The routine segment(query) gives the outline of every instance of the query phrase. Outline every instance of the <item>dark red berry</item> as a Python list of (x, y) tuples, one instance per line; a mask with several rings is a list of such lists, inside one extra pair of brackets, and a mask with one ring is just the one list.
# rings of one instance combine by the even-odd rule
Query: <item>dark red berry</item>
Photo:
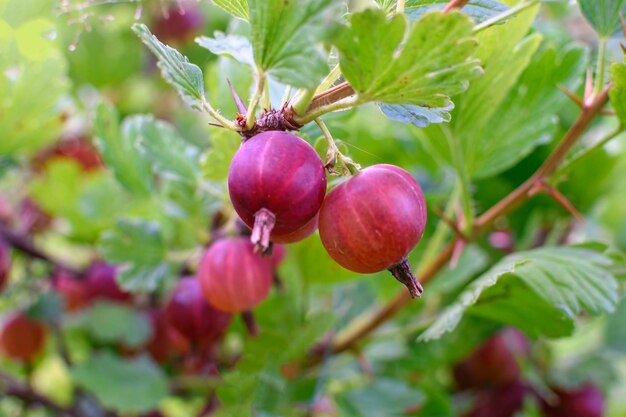
[(254, 248), (250, 241), (244, 237), (221, 239), (209, 247), (200, 264), (197, 273), (206, 300), (214, 307), (227, 312), (238, 313), (250, 310), (265, 299), (272, 285), (273, 279), (273, 267), (271, 263), (254, 252)]
[(7, 319), (0, 333), (0, 349), (7, 357), (24, 362), (29, 363), (41, 352), (44, 346), (46, 338), (46, 329), (42, 323), (32, 319), (22, 313), (15, 313)]
[[(520, 382), (514, 382), (507, 385), (486, 389), (478, 393), (472, 410), (463, 417), (514, 417), (517, 413), (523, 409), (525, 397), (532, 394), (532, 390), (526, 385)], [(574, 417), (574, 415), (569, 416)]]
[(63, 140), (44, 150), (39, 153), (32, 159), (31, 164), (36, 173), (44, 170), (48, 163), (55, 160), (64, 159), (70, 159), (79, 164), (83, 171), (88, 171), (97, 170), (103, 167), (102, 159), (97, 149), (85, 138), (72, 138), (74, 139)]
[(226, 331), (231, 321), (231, 315), (218, 310), (207, 303), (204, 297), (198, 280), (192, 277), (180, 279), (166, 307), (166, 316), (169, 324), (176, 329), (179, 333), (190, 341), (194, 346), (204, 350), (211, 348), (214, 344), (220, 340)]
[(0, 293), (4, 289), (6, 285), (8, 280), (11, 267), (11, 248), (0, 236)]
[(330, 256), (343, 267), (358, 273), (374, 273), (388, 269), (401, 282), (406, 285), (413, 297), (419, 296), (423, 289), (412, 274), (406, 257), (422, 237), (426, 223), (426, 205), (422, 191), (416, 180), (407, 171), (395, 166), (382, 164), (369, 167), (356, 174), (330, 191), (324, 201), (319, 214), (319, 233), (323, 244)]
[(187, 2), (187, 4), (182, 3), (176, 7), (171, 7), (159, 16), (159, 18), (155, 21), (154, 32), (157, 38), (166, 43), (183, 44), (192, 40), (200, 31), (204, 24), (204, 18), (200, 11), (195, 7)]
[(558, 398), (553, 404), (544, 403), (542, 407), (546, 417), (601, 417), (605, 415), (605, 403), (603, 394), (594, 384), (588, 383), (577, 389), (567, 389), (561, 388), (553, 389)]
[(86, 272), (86, 277), (87, 293), (90, 299), (104, 299), (114, 301), (124, 302), (130, 300), (131, 294), (122, 290), (119, 286), (116, 279), (117, 273), (115, 266), (109, 264), (101, 261), (94, 261)]
[(234, 207), (240, 217), (252, 230), (251, 241), (263, 251), (268, 250), (270, 238), (276, 239), (293, 233), (307, 224), (317, 213), (322, 203), (326, 190), (326, 179), (324, 165), (312, 146), (302, 139), (292, 134), (278, 131), (269, 131), (257, 135), (245, 141), (235, 155), (232, 161), (229, 173), (228, 182), (230, 197)]
[(164, 362), (173, 357), (188, 353), (190, 349), (190, 342), (176, 330), (168, 321), (165, 312), (159, 309), (152, 309), (146, 313), (150, 320), (152, 327), (152, 335), (145, 348), (157, 362)]
[(66, 311), (76, 311), (81, 309), (87, 305), (89, 301), (89, 296), (86, 282), (75, 278), (66, 272), (59, 271), (52, 277), (53, 286), (63, 299), (64, 305)]
[(521, 373), (519, 362), (529, 355), (529, 342), (525, 335), (516, 329), (508, 328), (494, 335), (483, 344), (468, 357), (453, 367), (453, 373), (457, 386), (461, 389), (480, 388), (490, 386), (499, 386), (509, 384), (519, 379)]

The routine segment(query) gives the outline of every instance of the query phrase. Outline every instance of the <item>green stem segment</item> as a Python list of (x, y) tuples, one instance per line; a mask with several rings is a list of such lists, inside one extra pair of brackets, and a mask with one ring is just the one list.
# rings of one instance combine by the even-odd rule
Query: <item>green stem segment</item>
[(444, 132), (447, 139), (451, 154), (453, 164), (457, 173), (457, 179), (461, 196), (463, 212), (463, 227), (462, 231), (466, 234), (471, 234), (473, 223), (473, 215), (471, 194), (470, 189), (471, 185), (464, 158), (462, 149), (459, 141), (454, 138), (448, 128), (443, 128)]
[(315, 90), (311, 89), (302, 89), (297, 91), (292, 101), (293, 103), (292, 107), (296, 115), (304, 114), (307, 110), (315, 94)]
[(598, 47), (599, 47), (598, 51), (597, 64), (596, 82), (594, 92), (596, 95), (600, 93), (604, 87), (605, 70), (606, 58), (606, 52), (607, 38), (600, 38)]
[(250, 129), (254, 126), (255, 120), (255, 116), (256, 108), (260, 99), (264, 89), (265, 79), (265, 75), (259, 71), (256, 78), (256, 85), (255, 90), (251, 99), (246, 116), (246, 128)]
[(342, 173), (344, 175), (353, 175), (359, 172), (361, 167), (350, 158), (342, 154), (339, 150), (329, 130), (323, 121), (319, 118), (314, 120), (320, 128), (327, 142), (328, 146), (326, 157), (325, 165), (331, 173), (333, 168), (338, 165), (341, 167)]

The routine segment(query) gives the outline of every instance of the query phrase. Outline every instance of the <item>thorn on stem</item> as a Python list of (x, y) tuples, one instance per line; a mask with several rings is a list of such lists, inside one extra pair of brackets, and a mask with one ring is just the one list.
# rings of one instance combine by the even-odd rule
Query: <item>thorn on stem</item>
[(244, 116), (247, 112), (247, 108), (245, 104), (238, 95), (229, 79), (227, 79), (227, 82), (231, 91), (233, 98), (239, 113), (244, 114)]
[(440, 210), (437, 207), (432, 208), (433, 213), (437, 216), (452, 229), (452, 230), (461, 240), (468, 241), (469, 239), (461, 230), (459, 226), (455, 222), (454, 220), (450, 218), (444, 213)]
[(565, 93), (570, 99), (580, 107), (582, 108), (583, 106), (583, 100), (570, 90), (565, 87), (564, 85), (560, 84), (559, 83), (558, 87), (561, 91)]

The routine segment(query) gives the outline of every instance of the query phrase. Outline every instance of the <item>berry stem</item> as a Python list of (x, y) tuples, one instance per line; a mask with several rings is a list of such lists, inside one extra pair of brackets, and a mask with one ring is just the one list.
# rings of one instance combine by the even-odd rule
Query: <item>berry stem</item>
[(246, 129), (250, 129), (254, 126), (255, 120), (255, 114), (257, 106), (262, 94), (264, 89), (265, 79), (265, 75), (259, 70), (256, 75), (256, 85), (255, 90), (249, 104), (246, 115)]
[(252, 311), (248, 310), (241, 313), (241, 317), (245, 325), (247, 331), (250, 336), (254, 337), (258, 336), (259, 332), (259, 327)]
[(275, 215), (270, 211), (264, 208), (263, 208), (255, 213), (255, 221), (251, 235), (251, 242), (255, 245), (255, 249), (263, 255), (269, 254), (270, 247), (270, 237), (276, 221)]
[(407, 258), (405, 258), (399, 262), (388, 269), (397, 280), (406, 286), (409, 291), (411, 298), (415, 298), (420, 297), (423, 291), (423, 287), (412, 273), (410, 264)]
[(332, 174), (336, 174), (333, 168), (338, 165), (340, 166), (343, 175), (346, 176), (355, 174), (359, 172), (361, 168), (359, 164), (355, 163), (351, 158), (347, 157), (340, 152), (328, 128), (320, 118), (315, 119), (315, 121), (320, 128), (327, 142), (328, 146), (325, 163), (326, 169)]

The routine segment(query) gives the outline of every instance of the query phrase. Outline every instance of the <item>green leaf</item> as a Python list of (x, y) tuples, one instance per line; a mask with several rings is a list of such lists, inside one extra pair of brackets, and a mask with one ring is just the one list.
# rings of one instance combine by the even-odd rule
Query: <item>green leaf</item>
[(579, 5), (582, 12), (585, 17), (601, 37), (609, 37), (619, 28), (620, 20), (620, 12), (624, 11), (625, 0), (578, 0)]
[[(508, 10), (509, 7), (495, 0), (470, 0), (468, 4), (461, 9), (462, 12), (472, 17), (478, 23), (482, 22)], [(426, 13), (433, 10), (442, 10), (449, 2), (449, 0), (408, 0), (405, 5), (405, 13), (409, 19), (416, 20)]]
[(113, 303), (98, 301), (89, 308), (83, 311), (70, 322), (70, 326), (82, 328), (90, 334), (95, 339), (100, 342), (112, 344), (117, 343), (122, 343), (128, 347), (141, 347), (151, 336), (151, 326), (148, 318), (130, 307), (117, 303)]
[(512, 166), (527, 155), (540, 144), (550, 142), (557, 130), (559, 120), (558, 113), (568, 102), (569, 98), (555, 86), (564, 85), (576, 92), (587, 63), (585, 50), (581, 48), (573, 48), (560, 51), (549, 48), (536, 54), (516, 84), (488, 123), (481, 130), (468, 137), (464, 144), (468, 158), (467, 162), (474, 177), (478, 178), (492, 176)]
[(149, 196), (154, 188), (152, 174), (148, 161), (141, 155), (136, 145), (141, 129), (141, 119), (133, 118), (126, 119), (120, 127), (119, 122), (119, 116), (113, 107), (102, 104), (98, 106), (95, 123), (96, 143), (108, 167), (112, 169), (119, 182), (131, 192), (144, 196)]
[(229, 56), (241, 63), (254, 66), (254, 58), (251, 44), (247, 37), (237, 35), (226, 35), (221, 32), (215, 32), (214, 38), (203, 36), (196, 39), (196, 43), (217, 55)]
[(614, 84), (613, 88), (609, 92), (611, 103), (619, 119), (621, 125), (626, 126), (626, 64), (620, 63), (614, 63), (611, 67), (611, 78)]
[(626, 328), (623, 323), (626, 319), (626, 299), (622, 299), (615, 312), (615, 313), (608, 317), (606, 324), (604, 337), (606, 342), (605, 342), (608, 347), (616, 351), (626, 353)]
[(134, 24), (132, 28), (144, 43), (154, 54), (158, 60), (158, 65), (165, 80), (175, 88), (185, 102), (192, 108), (198, 110), (202, 110), (205, 103), (203, 74), (199, 67), (189, 62), (189, 59), (181, 54), (176, 50), (160, 42), (149, 30), (144, 24)]
[(408, 385), (404, 382), (396, 380), (395, 379), (378, 379), (366, 386), (343, 393), (335, 397), (342, 415), (347, 415), (363, 417), (378, 417), (382, 416), (391, 417), (396, 417), (405, 416), (407, 408), (416, 406), (420, 404), (424, 401), (424, 396), (422, 392)]
[(67, 220), (69, 224), (69, 236), (76, 240), (86, 242), (94, 242), (102, 231), (112, 226), (115, 220), (115, 215), (127, 206), (128, 200), (122, 189), (114, 179), (104, 171), (83, 172), (81, 168), (76, 162), (66, 159), (61, 159), (49, 163), (44, 174), (36, 178), (30, 183), (29, 194), (47, 213)]
[(167, 396), (168, 390), (167, 380), (161, 369), (150, 359), (144, 356), (132, 359), (122, 359), (110, 353), (100, 353), (89, 358), (86, 362), (78, 364), (72, 371), (72, 376), (77, 384), (92, 394), (107, 408), (120, 413), (145, 413), (157, 408), (160, 402)]
[(105, 259), (112, 263), (125, 266), (118, 278), (120, 285), (128, 291), (142, 291), (147, 292), (155, 290), (164, 278), (168, 277), (170, 273), (169, 266), (165, 263), (166, 247), (159, 225), (154, 222), (141, 219), (125, 219), (118, 221), (116, 229), (104, 232), (100, 240), (100, 248)]
[(330, 0), (249, 0), (250, 12), (251, 36), (255, 62), (261, 71), (270, 75), (277, 81), (297, 87), (314, 88), (329, 71), (325, 55), (316, 44), (332, 32), (332, 22), (337, 13), (337, 2)]
[[(69, 88), (66, 61), (56, 41), (52, 40), (49, 34), (55, 31), (54, 23), (48, 19), (55, 15), (46, 7), (39, 7), (31, 11), (27, 3), (19, 6), (6, 4), (6, 10), (2, 10), (0, 22), (0, 89), (2, 96), (0, 103), (0, 131), (2, 135), (0, 142), (0, 156), (8, 156), (16, 154), (31, 153), (51, 141), (57, 138), (61, 130), (63, 121), (61, 117), (64, 107), (61, 100)], [(9, 17), (15, 12), (14, 7), (30, 10), (16, 15), (14, 20)], [(3, 9), (5, 5), (0, 4)]]
[(386, 13), (388, 14), (392, 13), (395, 9), (397, 2), (397, 0), (375, 0), (377, 5)]
[(590, 247), (574, 247), (548, 247), (509, 255), (476, 280), (459, 296), (457, 301), (446, 309), (433, 324), (420, 336), (420, 340), (434, 340), (455, 329), (465, 314), (474, 314), (508, 324), (513, 324), (532, 335), (546, 334), (550, 336), (561, 336), (570, 334), (574, 328), (574, 318), (583, 311), (595, 314), (613, 311), (618, 300), (616, 279), (608, 271), (613, 261), (604, 254)]
[(198, 149), (187, 144), (171, 124), (160, 120), (155, 120), (153, 116), (141, 115), (128, 118), (124, 121), (124, 126), (128, 126), (126, 137), (132, 136), (143, 157), (152, 164), (154, 171), (164, 178), (171, 179), (193, 185), (197, 183), (200, 173), (200, 168), (198, 162)]
[[(457, 12), (444, 15), (438, 12), (429, 13), (410, 26), (405, 40), (406, 20), (402, 15), (397, 15), (388, 20), (384, 12), (374, 9), (368, 9), (351, 17), (351, 27), (344, 27), (335, 43), (340, 53), (340, 63), (343, 74), (357, 93), (360, 101), (377, 101), (393, 104), (410, 104), (425, 107), (438, 108), (451, 106), (450, 96), (466, 90), (470, 80), (479, 76), (481, 71), (477, 61), (471, 58), (478, 44), (472, 37), (473, 25), (470, 19)], [(402, 41), (404, 47), (396, 53)]]
[(440, 108), (430, 108), (404, 104), (391, 104), (379, 103), (379, 106), (385, 115), (391, 119), (405, 123), (414, 125), (418, 127), (423, 128), (432, 123), (445, 123), (450, 122), (451, 118), (450, 112), (454, 107), (451, 102), (449, 106)]
[(213, 0), (213, 3), (226, 11), (236, 17), (240, 18), (244, 20), (248, 20), (249, 16), (248, 5), (248, 0)]
[(27, 313), (32, 318), (49, 323), (54, 323), (61, 319), (63, 312), (63, 302), (59, 293), (55, 292), (47, 292), (38, 297), (34, 303), (29, 307)]
[(211, 136), (211, 146), (203, 156), (201, 160), (201, 167), (204, 178), (214, 181), (221, 182), (227, 178), (231, 159), (239, 148), (241, 141), (237, 134), (221, 130)]

